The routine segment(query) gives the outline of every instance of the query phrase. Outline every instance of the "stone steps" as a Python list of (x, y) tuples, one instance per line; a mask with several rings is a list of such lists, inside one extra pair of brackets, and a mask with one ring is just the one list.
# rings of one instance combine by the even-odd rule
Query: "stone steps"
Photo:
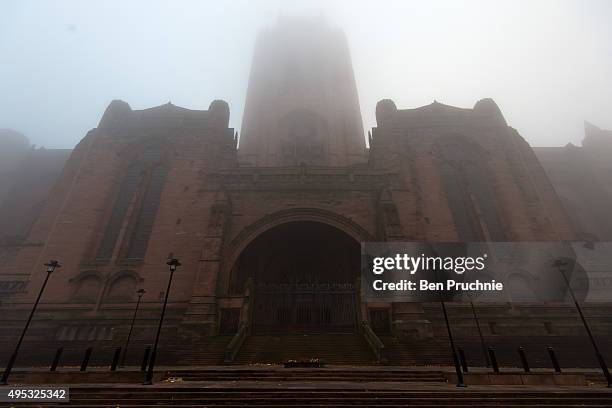
[[(357, 334), (310, 334), (306, 335), (249, 336), (237, 357), (235, 364), (266, 363), (281, 363), (290, 358), (305, 358), (318, 357), (330, 364), (374, 365), (376, 361), (369, 348), (361, 336)], [(521, 363), (517, 351), (518, 346), (524, 346), (531, 368), (552, 368), (546, 347), (552, 345), (562, 368), (595, 368), (599, 367), (587, 336), (489, 336), (485, 338), (486, 345), (494, 346), (500, 367), (520, 367)], [(60, 366), (80, 366), (86, 347), (94, 347), (89, 366), (110, 366), (115, 347), (124, 346), (114, 341), (78, 341), (74, 342), (25, 342), (16, 361), (16, 367), (41, 366), (49, 367), (58, 346), (65, 345)], [(224, 351), (233, 336), (216, 336), (160, 344), (157, 363), (164, 365), (222, 365)], [(392, 336), (379, 336), (386, 347), (390, 365), (453, 365), (449, 350), (448, 341), (445, 337), (423, 340), (399, 340)], [(456, 346), (464, 348), (469, 366), (485, 366), (485, 361), (479, 337), (456, 337)], [(144, 348), (151, 343), (140, 340), (130, 343), (126, 364), (139, 366), (142, 360)], [(612, 366), (612, 339), (599, 336), (598, 343), (609, 365)], [(14, 342), (0, 343), (0, 367), (6, 362), (14, 346)]]
[(235, 360), (235, 364), (266, 363), (282, 363), (290, 359), (303, 359), (318, 358), (329, 364), (371, 364), (375, 363), (375, 358), (368, 345), (360, 334), (309, 334), (307, 335), (263, 335), (249, 336), (245, 341)]
[(172, 346), (165, 346), (160, 349), (160, 364), (185, 365), (219, 365), (223, 363), (225, 349), (231, 340), (233, 336), (215, 336), (198, 341), (179, 344)]
[[(442, 389), (417, 391), (413, 390), (398, 391), (388, 390), (307, 389), (303, 388), (287, 389), (245, 388), (143, 387), (119, 388), (71, 387), (69, 407), (101, 407), (116, 406), (153, 407), (200, 407), (204, 406), (243, 407), (251, 406), (266, 407), (288, 406), (295, 407), (341, 407), (356, 406), (381, 407), (386, 406), (459, 407), (490, 406), (509, 407), (607, 407), (612, 406), (612, 393), (604, 390), (580, 391), (555, 391), (547, 390), (533, 391), (529, 390), (515, 391), (479, 391)], [(47, 406), (66, 406), (66, 404), (48, 404)], [(23, 406), (40, 406), (40, 404), (23, 404)]]
[(178, 377), (185, 381), (340, 381), (363, 382), (430, 382), (445, 383), (446, 379), (441, 371), (427, 370), (393, 370), (335, 369), (289, 369), (280, 368), (276, 369), (246, 369), (192, 370), (173, 370), (166, 373), (164, 378)]

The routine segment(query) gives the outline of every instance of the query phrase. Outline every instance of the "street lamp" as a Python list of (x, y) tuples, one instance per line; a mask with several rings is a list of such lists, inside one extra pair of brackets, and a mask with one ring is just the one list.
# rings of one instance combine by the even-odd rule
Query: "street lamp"
[[(457, 378), (457, 387), (466, 387), (462, 370), (461, 370), (456, 348), (451, 328), (443, 295), (441, 291), (437, 290), (439, 301), (441, 305), (449, 339), (449, 344), (451, 351), (456, 372)], [(436, 282), (440, 282), (438, 275), (438, 270), (435, 271)]]
[(487, 368), (489, 365), (489, 359), (486, 345), (481, 328), (478, 316), (477, 317), (475, 306), (473, 301), (471, 298), (471, 294), (470, 297), (470, 303), (473, 316), (479, 335), (480, 341), (484, 356), (485, 356), (485, 361)]
[(461, 370), (454, 341), (446, 308), (445, 302), (440, 295), (440, 301), (442, 308), (446, 326), (449, 339), (449, 343), (451, 350), (452, 355), (457, 377), (457, 387), (466, 387), (464, 380), (463, 372)]
[(29, 316), (25, 326), (18, 341), (14, 351), (9, 360), (4, 371), (1, 379), (0, 384), (5, 385), (8, 383), (8, 378), (10, 374), (14, 364), (22, 342), (24, 338), (33, 316), (38, 305), (44, 290), (51, 274), (55, 269), (61, 267), (58, 261), (54, 260), (50, 260), (48, 263), (44, 264), (47, 274)]
[(151, 356), (149, 364), (148, 369), (145, 376), (144, 385), (151, 385), (152, 383), (154, 366), (156, 357), (158, 344), (166, 309), (168, 298), (173, 276), (173, 274), (176, 270), (178, 266), (182, 266), (178, 259), (174, 258), (170, 255), (168, 260), (166, 264), (169, 266), (170, 274), (161, 315)]
[(612, 378), (610, 374), (606, 363), (598, 348), (590, 328), (585, 318), (568, 279), (563, 270), (564, 266), (568, 265), (568, 262), (560, 259), (554, 260), (553, 266), (557, 268), (563, 277), (564, 281), (566, 285), (584, 326), (596, 355), (599, 364), (607, 381), (607, 387), (612, 389)]
[(131, 336), (139, 307), (142, 297), (146, 291), (142, 288), (137, 291), (138, 299), (135, 308), (130, 327), (126, 341), (122, 358), (120, 366), (124, 366), (125, 361)]

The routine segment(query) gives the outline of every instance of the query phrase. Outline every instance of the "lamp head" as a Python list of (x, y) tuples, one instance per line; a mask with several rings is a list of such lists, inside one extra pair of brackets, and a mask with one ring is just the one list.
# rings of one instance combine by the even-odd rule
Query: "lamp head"
[(50, 273), (51, 273), (57, 268), (61, 267), (61, 266), (57, 260), (51, 260), (43, 265), (47, 267), (47, 272)]
[(174, 258), (170, 258), (169, 260), (168, 258), (167, 264), (170, 268), (171, 273), (172, 272), (176, 271), (177, 267), (180, 266), (181, 266), (181, 264), (178, 259)]
[(141, 289), (138, 290), (137, 293), (139, 297), (142, 297), (146, 292), (145, 290), (141, 288)]

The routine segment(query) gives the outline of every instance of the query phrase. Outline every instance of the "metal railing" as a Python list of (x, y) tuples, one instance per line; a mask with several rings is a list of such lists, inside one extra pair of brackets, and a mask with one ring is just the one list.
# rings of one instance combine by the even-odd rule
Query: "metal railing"
[(386, 363), (387, 361), (386, 350), (384, 344), (376, 334), (373, 330), (370, 325), (368, 321), (362, 321), (362, 333), (366, 341), (370, 347), (376, 357), (378, 363)]
[(224, 363), (228, 364), (233, 362), (248, 334), (249, 327), (249, 323), (241, 322), (236, 333), (226, 348), (224, 354)]
[(253, 287), (254, 286), (252, 278), (248, 278), (246, 283), (244, 292), (246, 300), (243, 306), (243, 309), (245, 320), (240, 323), (238, 329), (230, 342), (227, 346), (224, 352), (224, 363), (229, 364), (233, 362), (249, 333), (250, 329), (250, 323), (252, 319), (252, 309)]

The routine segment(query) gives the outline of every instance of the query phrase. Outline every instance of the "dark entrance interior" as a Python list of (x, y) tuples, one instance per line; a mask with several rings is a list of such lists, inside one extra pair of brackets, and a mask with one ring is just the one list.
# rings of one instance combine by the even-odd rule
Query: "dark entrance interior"
[(357, 314), (355, 284), (359, 272), (360, 244), (343, 231), (323, 223), (305, 221), (284, 223), (263, 233), (247, 246), (239, 258), (232, 276), (232, 292), (241, 293), (248, 278), (253, 280), (255, 290), (252, 319), (254, 333), (321, 332), (352, 332), (356, 330)]

